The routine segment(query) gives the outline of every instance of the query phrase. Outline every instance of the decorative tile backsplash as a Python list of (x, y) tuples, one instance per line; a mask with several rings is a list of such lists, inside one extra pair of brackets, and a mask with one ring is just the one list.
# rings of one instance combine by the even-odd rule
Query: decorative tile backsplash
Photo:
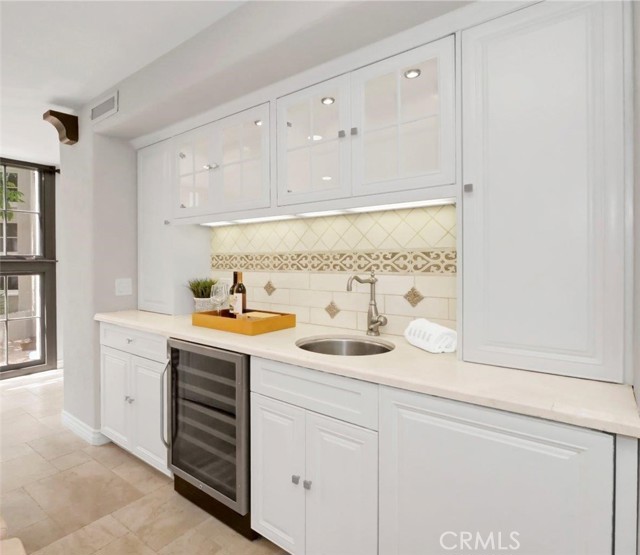
[(375, 268), (379, 280), (376, 286), (379, 312), (388, 317), (388, 323), (380, 332), (400, 335), (413, 319), (422, 317), (452, 328), (456, 328), (456, 276), (457, 266), (455, 205), (291, 220), (213, 228), (212, 233), (212, 269), (214, 277), (229, 277), (232, 270), (243, 271), (243, 281), (247, 289), (247, 299), (250, 309), (295, 312), (298, 322), (310, 323), (362, 331), (366, 329), (370, 286), (354, 283), (353, 292), (346, 292), (348, 274), (364, 274)]

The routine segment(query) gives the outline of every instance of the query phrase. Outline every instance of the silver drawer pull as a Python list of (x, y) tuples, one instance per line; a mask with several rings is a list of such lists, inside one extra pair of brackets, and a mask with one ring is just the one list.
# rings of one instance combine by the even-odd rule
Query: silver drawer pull
[(312, 481), (308, 480), (304, 480), (303, 483), (303, 485), (304, 489), (309, 490), (311, 489)]
[(339, 138), (343, 138), (346, 137), (346, 132), (343, 130), (339, 130), (338, 135)]
[(130, 404), (134, 402), (135, 400), (134, 398), (130, 397), (128, 399), (128, 403)]
[(353, 137), (354, 136), (358, 134), (358, 128), (356, 127), (352, 127), (350, 131), (350, 133)]
[(300, 476), (298, 475), (292, 475), (291, 480), (293, 484), (298, 485), (300, 480)]
[(130, 398), (130, 396), (125, 396), (124, 400), (126, 401), (124, 402), (129, 402)]
[(134, 342), (134, 339), (130, 338), (126, 338), (127, 344), (130, 344)]
[(463, 189), (464, 192), (468, 193), (473, 192), (473, 184), (471, 183), (466, 183), (468, 184), (464, 184)]

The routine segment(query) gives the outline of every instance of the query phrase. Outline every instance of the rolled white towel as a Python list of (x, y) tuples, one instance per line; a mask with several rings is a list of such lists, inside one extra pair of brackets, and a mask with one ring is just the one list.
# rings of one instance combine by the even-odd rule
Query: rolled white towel
[(432, 353), (450, 353), (455, 351), (457, 346), (457, 332), (448, 328), (429, 321), (425, 319), (421, 318), (411, 322), (404, 333), (405, 337), (410, 344)]

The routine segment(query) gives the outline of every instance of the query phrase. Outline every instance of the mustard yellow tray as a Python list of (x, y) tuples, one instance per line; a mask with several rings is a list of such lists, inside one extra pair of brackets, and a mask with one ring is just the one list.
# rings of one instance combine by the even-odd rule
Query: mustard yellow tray
[[(249, 318), (237, 318), (229, 314), (229, 310), (222, 310), (220, 316), (217, 311), (198, 312), (192, 314), (192, 324), (195, 326), (205, 327), (218, 330), (247, 335), (256, 335), (291, 328), (296, 326), (296, 315), (292, 314), (271, 312), (263, 310), (255, 311), (261, 314), (267, 313), (274, 315), (271, 317)], [(252, 312), (249, 308), (246, 312)]]

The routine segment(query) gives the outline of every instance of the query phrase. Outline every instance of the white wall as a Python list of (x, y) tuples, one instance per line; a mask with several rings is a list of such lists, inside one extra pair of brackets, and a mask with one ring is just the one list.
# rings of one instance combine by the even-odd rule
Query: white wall
[(633, 354), (634, 366), (634, 385), (637, 402), (640, 406), (640, 4), (633, 2), (634, 52), (634, 128), (635, 132), (634, 159), (635, 192), (634, 201), (635, 250), (634, 261), (634, 330), (633, 334), (634, 340), (634, 350)]
[(135, 277), (137, 272), (136, 263), (136, 161), (134, 149), (122, 141), (93, 135), (88, 117), (83, 112), (80, 117), (80, 141), (74, 146), (61, 146), (61, 171), (58, 187), (58, 206), (59, 300), (58, 305), (64, 331), (63, 347), (65, 361), (64, 410), (93, 429), (100, 428), (99, 379), (99, 350), (98, 325), (93, 319), (96, 312), (136, 308), (137, 296), (115, 297), (113, 281), (114, 277)]

